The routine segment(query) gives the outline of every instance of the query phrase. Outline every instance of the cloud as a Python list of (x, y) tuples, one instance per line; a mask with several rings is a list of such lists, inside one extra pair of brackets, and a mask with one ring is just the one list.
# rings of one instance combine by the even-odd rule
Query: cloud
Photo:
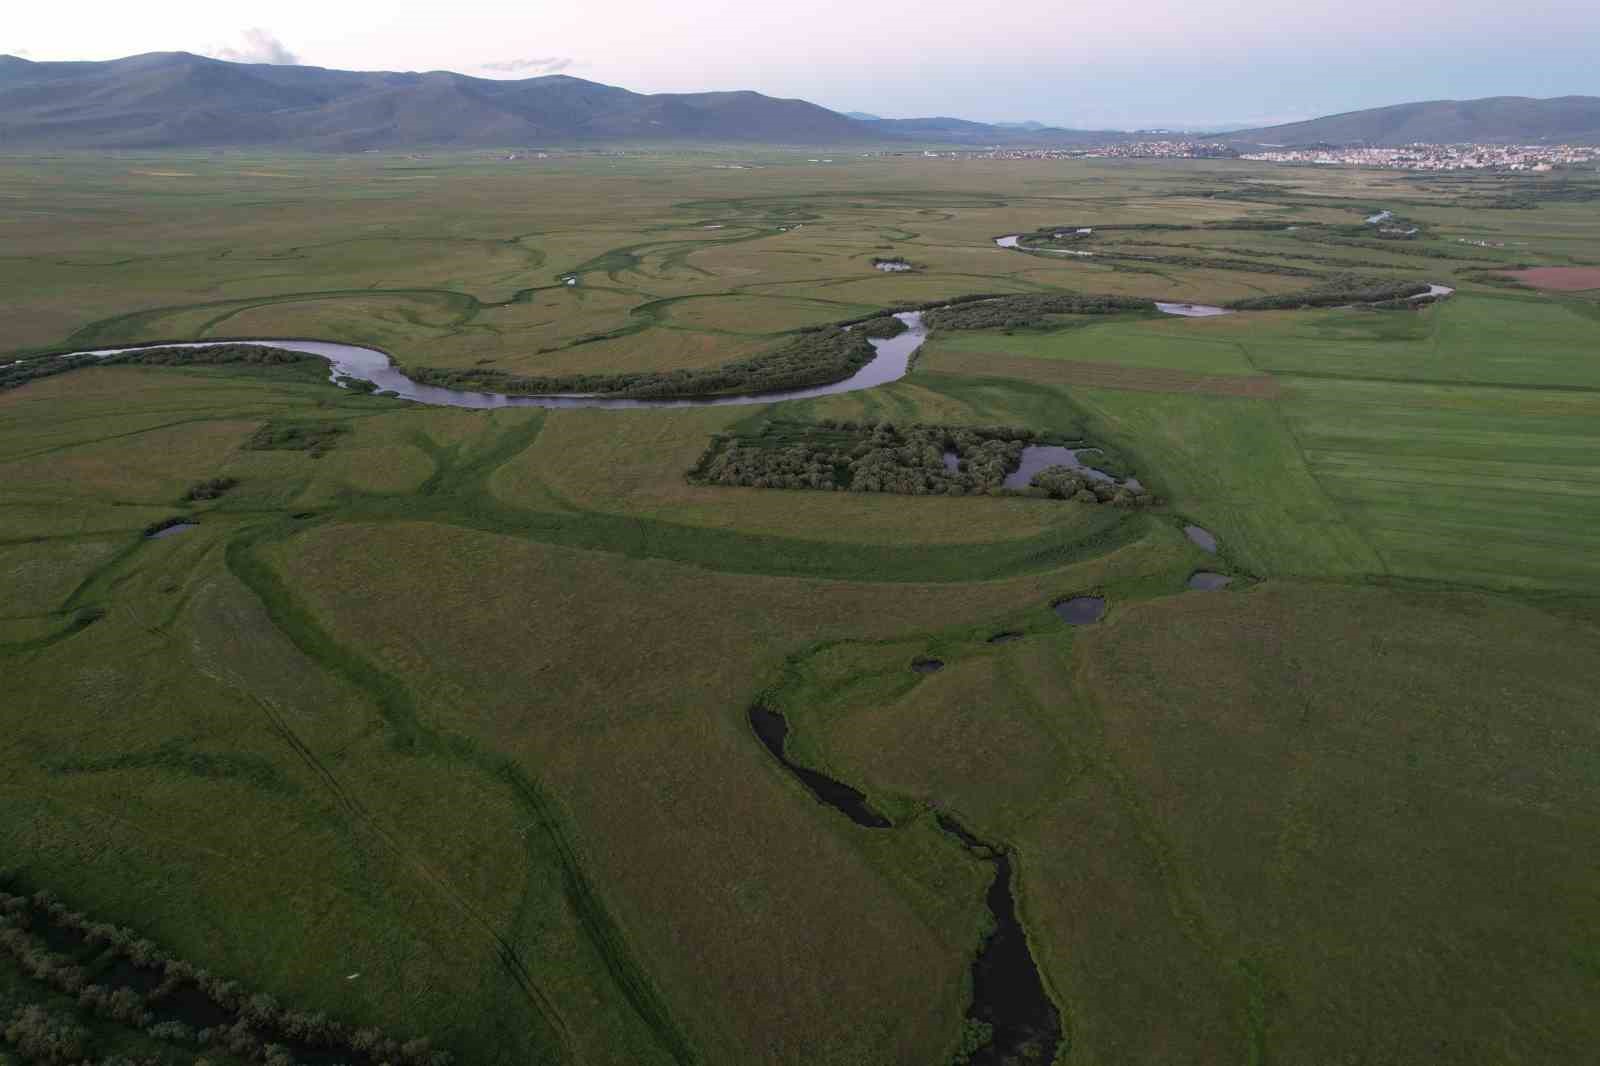
[(518, 59), (480, 64), (480, 69), (501, 73), (528, 73), (553, 74), (568, 68), (575, 62), (571, 57), (541, 57)]
[(282, 65), (297, 65), (300, 59), (274, 35), (264, 28), (250, 28), (242, 32), (239, 47), (219, 47), (212, 50), (211, 55), (216, 58), (236, 62)]
[(18, 58), (28, 58), (32, 54), (28, 49), (20, 48), (16, 48), (7, 53), (0, 53), (1, 54), (8, 54)]

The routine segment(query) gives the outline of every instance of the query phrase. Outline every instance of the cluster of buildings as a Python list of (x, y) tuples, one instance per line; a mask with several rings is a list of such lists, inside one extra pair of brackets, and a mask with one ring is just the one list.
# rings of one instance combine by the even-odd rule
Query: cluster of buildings
[(1162, 139), (1098, 146), (1083, 150), (1080, 154), (1087, 158), (1155, 158), (1204, 159), (1237, 158), (1240, 153), (1226, 144), (1178, 139), (1174, 140)]
[(1089, 146), (1031, 147), (995, 147), (941, 151), (924, 150), (921, 155), (929, 158), (1006, 159), (1050, 160), (1096, 158), (1236, 158), (1239, 152), (1223, 144), (1175, 140), (1160, 140)]
[(1486, 169), (1543, 172), (1562, 166), (1600, 162), (1600, 147), (1565, 145), (1523, 145), (1519, 146), (1470, 144), (1438, 145), (1418, 143), (1397, 148), (1356, 147), (1274, 148), (1243, 154), (1240, 158), (1268, 162), (1377, 167), (1413, 170), (1444, 171)]
[(1374, 167), (1413, 170), (1443, 171), (1492, 169), (1511, 171), (1544, 172), (1560, 167), (1600, 163), (1600, 147), (1576, 145), (1413, 144), (1398, 148), (1258, 146), (1257, 150), (1243, 152), (1225, 143), (1179, 139), (1163, 139), (1090, 146), (1028, 147), (995, 147), (921, 152), (928, 158), (1039, 160), (1099, 158), (1168, 159), (1203, 159), (1236, 158), (1263, 162)]

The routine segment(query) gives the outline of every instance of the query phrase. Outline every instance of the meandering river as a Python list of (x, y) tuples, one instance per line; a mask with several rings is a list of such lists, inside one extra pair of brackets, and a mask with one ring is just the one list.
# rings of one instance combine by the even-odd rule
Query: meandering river
[[(557, 408), (647, 409), (760, 404), (846, 393), (885, 385), (907, 375), (912, 357), (928, 337), (920, 312), (906, 312), (895, 315), (908, 328), (896, 337), (870, 340), (877, 353), (872, 360), (846, 379), (827, 385), (754, 394), (675, 399), (631, 399), (594, 395), (520, 395), (462, 390), (419, 384), (394, 367), (388, 355), (375, 349), (338, 343), (309, 340), (221, 340), (145, 346), (140, 347), (205, 347), (220, 344), (248, 344), (308, 353), (329, 361), (332, 381), (339, 384), (346, 378), (364, 379), (404, 399), (430, 405), (482, 409), (518, 406)], [(137, 349), (121, 348), (70, 353), (62, 358), (86, 355), (106, 357)]]

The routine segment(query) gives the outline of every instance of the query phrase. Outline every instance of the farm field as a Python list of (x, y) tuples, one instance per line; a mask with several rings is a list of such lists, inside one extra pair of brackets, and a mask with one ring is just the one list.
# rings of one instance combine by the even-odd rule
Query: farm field
[[(964, 296), (1099, 294), (1220, 305), (1362, 278), (1450, 286), (1449, 299), (1402, 308), (1297, 307), (1188, 319), (1132, 308), (932, 332), (904, 378), (876, 388), (761, 405), (630, 410), (433, 407), (332, 386), (321, 363), (93, 366), (0, 388), (0, 890), (56, 897), (283, 1005), (414, 1040), (466, 1063), (836, 1064), (1581, 1062), (1600, 1041), (1600, 879), (1588, 842), (1600, 825), (1600, 310), (1593, 292), (1535, 292), (1506, 277), (1519, 269), (1600, 263), (1600, 218), (1570, 198), (1493, 211), (1499, 181), (1206, 162), (951, 160), (871, 155), (811, 165), (778, 148), (524, 158), (215, 156), (0, 158), (0, 363), (47, 368), (55, 353), (138, 342), (310, 338), (379, 347), (407, 368), (493, 369), (524, 377), (701, 370), (758, 356), (821, 327)], [(1140, 509), (1021, 493), (952, 496), (720, 486), (687, 479), (716, 436), (756, 441), (777, 424), (1017, 427), (1083, 443), (1157, 497)], [(81, 1026), (95, 1051), (232, 1065), (264, 1055), (99, 1015), (0, 951), (0, 1005), (35, 1002)], [(1056, 1025), (1017, 1036), (972, 969), (1006, 921), (993, 910), (994, 853), (1007, 858), (1016, 919)], [(752, 708), (783, 716), (787, 762), (852, 788), (882, 825), (851, 820), (763, 745)], [(995, 246), (997, 236), (1092, 226), (1085, 258)], [(53, 949), (98, 981), (119, 971), (101, 949), (58, 938)], [(1098, 622), (1069, 626), (1053, 607), (1089, 595), (1105, 600)], [(1362, 230), (1378, 208), (1420, 228), (1404, 241)], [(284, 1037), (296, 1061), (329, 1062), (328, 1050)], [(1219, 592), (1187, 589), (1197, 570), (1232, 578)], [(1191, 523), (1217, 536), (1215, 555), (1185, 537)], [(894, 255), (916, 269), (886, 275), (871, 260)]]

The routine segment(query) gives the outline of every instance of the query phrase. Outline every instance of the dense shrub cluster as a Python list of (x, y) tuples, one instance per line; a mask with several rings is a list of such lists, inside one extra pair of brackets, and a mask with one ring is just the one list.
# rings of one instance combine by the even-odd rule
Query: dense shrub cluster
[(1231, 303), (1230, 307), (1240, 310), (1289, 309), (1308, 307), (1330, 307), (1354, 304), (1376, 304), (1400, 300), (1428, 292), (1430, 287), (1427, 283), (1350, 274), (1332, 276), (1318, 286), (1297, 292), (1249, 298)]
[(1110, 314), (1127, 311), (1155, 311), (1155, 303), (1150, 300), (1121, 296), (1060, 293), (1011, 295), (941, 307), (927, 312), (923, 321), (932, 329), (957, 330), (980, 329), (1012, 329), (1042, 327), (1049, 324), (1049, 316), (1069, 314), (1087, 315)]
[(1108, 503), (1123, 507), (1146, 506), (1153, 502), (1149, 495), (1136, 487), (1095, 479), (1081, 469), (1058, 465), (1045, 468), (1031, 479), (1030, 486), (1041, 490), (1052, 499), (1068, 499), (1087, 504)]
[(616, 374), (584, 374), (542, 377), (523, 376), (487, 367), (449, 369), (408, 366), (406, 373), (418, 383), (461, 389), (530, 395), (574, 393), (603, 394), (625, 398), (648, 399), (758, 393), (823, 385), (843, 380), (872, 360), (876, 353), (869, 339), (898, 332), (903, 326), (891, 327), (874, 318), (847, 330), (839, 325), (799, 334), (773, 350), (717, 367)]
[[(928, 495), (1003, 494), (1006, 477), (1018, 468), (1025, 448), (1033, 443), (1063, 443), (1041, 438), (1033, 430), (1011, 427), (964, 427), (944, 425), (836, 422), (828, 419), (818, 424), (772, 422), (756, 435), (716, 438), (689, 477), (692, 482), (715, 485)], [(1071, 478), (1057, 476), (1028, 490), (1026, 494), (1093, 502), (1135, 502), (1139, 494), (1128, 491), (1126, 501), (1117, 498), (1118, 486), (1089, 487), (1090, 478), (1081, 471), (1070, 471)], [(1151, 502), (1146, 495), (1136, 502)]]
[[(434, 1050), (425, 1037), (403, 1043), (374, 1029), (354, 1029), (325, 1015), (285, 1009), (271, 995), (255, 993), (167, 953), (127, 928), (93, 921), (42, 891), (29, 898), (0, 891), (0, 951), (13, 957), (26, 975), (75, 1000), (90, 1015), (139, 1030), (157, 1040), (192, 1049), (215, 1047), (242, 1058), (276, 1066), (294, 1066), (296, 1046), (322, 1058), (338, 1054), (350, 1062), (402, 1066), (451, 1066), (449, 1053)], [(79, 1064), (87, 1053), (85, 1031), (74, 1022), (31, 1004), (0, 1022), (6, 1042), (31, 1062)], [(73, 955), (52, 950), (35, 931), (72, 944)], [(106, 975), (92, 980), (87, 966)]]
[(26, 1060), (36, 1063), (76, 1065), (83, 1061), (89, 1047), (89, 1032), (72, 1019), (36, 1004), (27, 1004), (0, 1013), (0, 1036)]
[(892, 338), (906, 331), (908, 327), (899, 319), (891, 315), (884, 315), (868, 319), (852, 326), (852, 331), (857, 332), (870, 339), (887, 339)]
[(244, 446), (251, 450), (284, 450), (307, 451), (314, 458), (319, 458), (336, 445), (340, 436), (348, 431), (348, 427), (336, 422), (273, 421), (265, 424), (248, 439)]
[(238, 485), (238, 479), (230, 477), (216, 477), (197, 482), (186, 491), (183, 500), (188, 502), (212, 500), (220, 497)]

